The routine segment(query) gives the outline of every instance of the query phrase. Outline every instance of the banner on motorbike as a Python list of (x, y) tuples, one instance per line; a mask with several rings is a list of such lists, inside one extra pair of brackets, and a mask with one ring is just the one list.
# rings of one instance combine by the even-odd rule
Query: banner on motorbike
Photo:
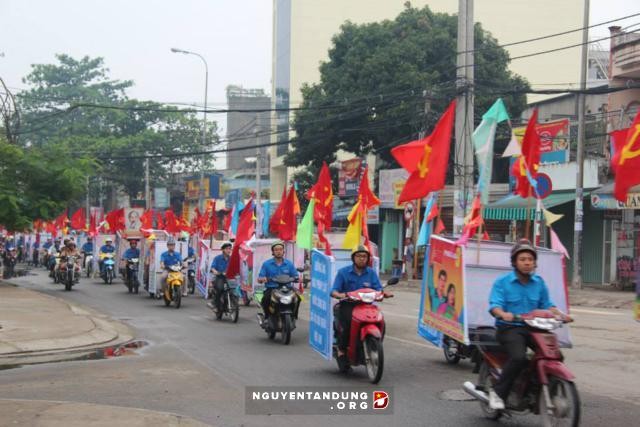
[[(263, 263), (272, 257), (271, 249), (271, 245), (280, 240), (276, 239), (256, 239), (250, 242), (250, 246), (252, 250), (252, 260), (247, 265), (247, 267), (252, 266), (251, 270), (250, 279), (251, 288), (242, 288), (243, 290), (255, 293), (264, 291), (264, 285), (257, 282), (258, 274)], [(296, 268), (304, 266), (304, 250), (296, 246), (294, 242), (287, 241), (285, 244), (285, 258), (292, 262)]]
[[(212, 249), (207, 241), (201, 239), (198, 243), (198, 265), (196, 271), (196, 282), (198, 291), (205, 299), (208, 294), (208, 287), (211, 281), (210, 272), (210, 266), (216, 255), (220, 253), (219, 244), (217, 250)], [(213, 242), (215, 247), (217, 242)]]
[(439, 334), (433, 334), (433, 330), (446, 334), (457, 341), (467, 343), (468, 339), (465, 317), (465, 280), (464, 257), (465, 248), (451, 241), (433, 235), (430, 242), (430, 248), (423, 281), (423, 293), (419, 323), (428, 334), (426, 338), (439, 345)]
[[(458, 248), (454, 242), (438, 236), (432, 236), (425, 255), (429, 262), (425, 263), (423, 274), (422, 290), (418, 328), (418, 334), (437, 346), (442, 346), (442, 337), (443, 333), (460, 342), (467, 344), (476, 344), (469, 341), (469, 331), (481, 327), (494, 327), (495, 320), (488, 311), (489, 296), (494, 283), (499, 277), (512, 271), (510, 263), (510, 251), (512, 247), (510, 243), (487, 241), (469, 241), (466, 248), (461, 248), (460, 267), (456, 267), (455, 255)], [(567, 291), (565, 277), (565, 267), (562, 254), (545, 248), (537, 248), (538, 256), (536, 273), (545, 280), (553, 303), (563, 312), (568, 312)], [(463, 329), (462, 336), (444, 327), (433, 319), (437, 319), (438, 310), (442, 316), (456, 316)], [(554, 331), (563, 347), (571, 347), (570, 332), (568, 326), (563, 327)], [(454, 270), (453, 277), (442, 261), (445, 257), (445, 250), (449, 251)], [(459, 286), (462, 294), (447, 292), (451, 283), (455, 286)], [(462, 286), (455, 282), (454, 276), (462, 277)], [(439, 264), (433, 261), (439, 259)], [(440, 273), (443, 269), (446, 275)], [(449, 321), (444, 326), (450, 326)], [(450, 304), (455, 308), (449, 309)], [(443, 303), (445, 308), (440, 308)]]
[[(160, 258), (163, 253), (167, 251), (167, 244), (166, 240), (159, 240), (167, 237), (162, 235), (160, 233), (156, 233), (158, 238), (149, 248), (149, 252), (145, 255), (148, 257), (149, 267), (149, 293), (155, 294), (160, 288), (160, 280), (163, 272), (160, 266)], [(175, 251), (180, 253), (183, 260), (187, 258), (188, 254), (188, 242), (178, 241), (176, 243)]]
[[(333, 250), (333, 256), (328, 256), (315, 248), (311, 253), (311, 284), (310, 307), (309, 345), (327, 360), (332, 360), (333, 330), (333, 306), (338, 302), (330, 296), (337, 271), (341, 268), (352, 265), (351, 251), (342, 249)], [(379, 258), (373, 257), (373, 268), (379, 275)]]
[[(98, 264), (99, 258), (100, 249), (104, 246), (107, 239), (111, 239), (115, 247), (116, 244), (116, 236), (113, 234), (98, 234), (95, 239), (94, 246), (93, 267), (94, 272), (99, 272), (99, 262)], [(117, 250), (117, 245), (116, 248)]]

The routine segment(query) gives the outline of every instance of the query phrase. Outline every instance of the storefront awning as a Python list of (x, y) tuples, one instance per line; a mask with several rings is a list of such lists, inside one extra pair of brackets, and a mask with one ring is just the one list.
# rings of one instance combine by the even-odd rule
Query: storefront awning
[[(528, 215), (529, 219), (534, 219), (537, 201), (534, 197), (526, 199), (513, 194), (488, 205), (484, 211), (484, 218), (495, 220), (526, 220)], [(575, 191), (560, 191), (553, 193), (543, 200), (543, 204), (546, 209), (566, 203), (571, 202), (575, 200)], [(584, 197), (589, 196), (589, 191), (584, 191)]]

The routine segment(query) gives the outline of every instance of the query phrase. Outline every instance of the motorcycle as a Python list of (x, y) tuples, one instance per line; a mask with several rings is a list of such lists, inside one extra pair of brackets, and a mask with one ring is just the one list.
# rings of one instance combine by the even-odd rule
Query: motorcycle
[(89, 278), (92, 276), (93, 272), (93, 253), (86, 253), (85, 256), (85, 263), (86, 277)]
[(188, 265), (187, 272), (187, 286), (189, 295), (195, 293), (196, 282), (195, 257), (189, 257), (185, 259), (185, 263)]
[(133, 293), (138, 294), (139, 290), (138, 270), (139, 268), (139, 258), (131, 258), (126, 260), (126, 282), (129, 293)]
[[(216, 314), (216, 319), (219, 320), (225, 315), (230, 316), (233, 323), (237, 323), (239, 316), (239, 299), (237, 291), (237, 285), (235, 282), (229, 283), (229, 282), (224, 274), (220, 274), (216, 276), (216, 280), (222, 280), (223, 286), (221, 291), (222, 293), (219, 300), (219, 307), (213, 307)], [(215, 299), (215, 290), (213, 296), (213, 301), (217, 300)]]
[(4, 271), (3, 275), (5, 280), (6, 279), (11, 278), (16, 276), (15, 269), (15, 267), (17, 263), (17, 257), (11, 253), (7, 253), (5, 256), (4, 265)]
[(59, 278), (59, 283), (64, 283), (65, 287), (65, 291), (71, 291), (73, 286), (78, 280), (80, 273), (80, 267), (76, 264), (77, 260), (77, 256), (66, 256), (64, 260), (61, 260)]
[(182, 264), (175, 264), (168, 267), (169, 272), (166, 281), (166, 286), (163, 295), (165, 306), (169, 306), (173, 301), (177, 310), (181, 305), (182, 291), (183, 285), (182, 268)]
[(101, 255), (103, 262), (103, 266), (101, 276), (105, 283), (111, 285), (115, 276), (115, 262), (113, 253), (106, 253)]
[(508, 356), (502, 347), (496, 344), (493, 328), (486, 328), (489, 332), (478, 333), (473, 340), (481, 343), (477, 346), (482, 356), (477, 386), (468, 380), (462, 387), (467, 393), (479, 400), (482, 411), (487, 418), (496, 420), (503, 415), (525, 414), (530, 412), (541, 415), (543, 426), (557, 425), (558, 422), (565, 422), (571, 426), (578, 426), (580, 422), (581, 405), (573, 375), (563, 362), (563, 356), (559, 347), (557, 338), (552, 331), (562, 326), (562, 321), (556, 319), (553, 313), (547, 310), (535, 310), (530, 313), (516, 316), (515, 320), (524, 322), (530, 333), (533, 344), (533, 353), (528, 365), (517, 378), (505, 403), (506, 410), (494, 410), (489, 405), (488, 392), (500, 375), (502, 366), (506, 363)]
[[(371, 383), (376, 384), (380, 381), (383, 373), (384, 363), (383, 341), (385, 332), (385, 324), (383, 315), (378, 306), (372, 303), (382, 301), (385, 297), (385, 293), (368, 288), (363, 288), (347, 293), (347, 297), (341, 301), (357, 303), (353, 309), (348, 347), (346, 355), (348, 361), (344, 365), (338, 357), (338, 351), (337, 340), (333, 346), (333, 355), (341, 372), (348, 372), (350, 366), (365, 365), (368, 377)], [(337, 338), (342, 331), (339, 322), (335, 318), (334, 323), (334, 338)], [(398, 284), (399, 278), (391, 278), (385, 286)]]
[(270, 339), (274, 339), (277, 332), (281, 332), (281, 340), (282, 344), (287, 345), (290, 343), (292, 331), (296, 328), (295, 324), (300, 298), (298, 294), (293, 288), (293, 284), (297, 282), (298, 278), (285, 275), (279, 275), (270, 280), (278, 284), (278, 288), (275, 288), (271, 293), (271, 300), (269, 303), (269, 316), (266, 320), (263, 313), (258, 313), (258, 320), (259, 324), (265, 331)]
[(448, 363), (453, 365), (458, 363), (462, 359), (470, 358), (472, 362), (476, 362), (477, 358), (479, 357), (477, 348), (473, 345), (467, 345), (456, 340), (444, 334), (442, 341), (444, 357), (447, 362)]

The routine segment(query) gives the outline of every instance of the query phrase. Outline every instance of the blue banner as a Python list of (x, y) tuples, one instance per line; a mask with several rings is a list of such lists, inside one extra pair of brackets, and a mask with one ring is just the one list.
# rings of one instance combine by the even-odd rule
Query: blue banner
[(310, 346), (328, 360), (332, 360), (333, 328), (333, 314), (331, 296), (330, 296), (334, 274), (332, 258), (317, 250), (313, 250), (311, 254), (311, 284), (310, 307), (309, 342)]
[(442, 348), (442, 332), (428, 325), (424, 322), (425, 306), (425, 298), (430, 298), (428, 285), (429, 267), (430, 252), (431, 246), (430, 241), (426, 248), (423, 268), (420, 305), (418, 321), (418, 335), (437, 346)]

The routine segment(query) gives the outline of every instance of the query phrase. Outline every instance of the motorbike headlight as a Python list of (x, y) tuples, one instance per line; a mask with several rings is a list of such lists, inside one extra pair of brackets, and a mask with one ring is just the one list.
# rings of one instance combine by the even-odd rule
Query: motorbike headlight
[(131, 261), (133, 263), (138, 263), (139, 259), (137, 258), (132, 258)]
[(362, 301), (366, 303), (373, 303), (375, 300), (375, 293), (371, 292), (367, 292), (365, 293), (359, 293), (359, 296)]
[(281, 296), (280, 302), (283, 304), (289, 304), (292, 302), (293, 298), (293, 296), (291, 295)]

